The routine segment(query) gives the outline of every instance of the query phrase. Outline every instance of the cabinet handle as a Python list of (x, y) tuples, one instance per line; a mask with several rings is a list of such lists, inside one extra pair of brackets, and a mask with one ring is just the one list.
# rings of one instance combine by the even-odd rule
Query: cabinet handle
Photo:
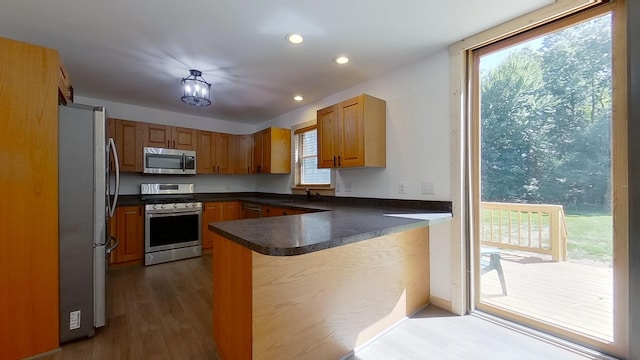
[(175, 150), (176, 146), (176, 142), (177, 141), (173, 140), (173, 147)]
[(167, 140), (167, 148), (170, 148), (171, 146), (170, 141), (171, 143), (171, 140)]
[(333, 159), (333, 165), (335, 168), (336, 164), (336, 157), (334, 154)]
[(341, 166), (341, 157), (339, 154), (338, 159), (338, 166)]
[(220, 172), (220, 167), (218, 166), (216, 166), (216, 173), (219, 174)]
[(251, 173), (250, 168), (249, 166), (247, 169), (247, 174), (250, 174)]

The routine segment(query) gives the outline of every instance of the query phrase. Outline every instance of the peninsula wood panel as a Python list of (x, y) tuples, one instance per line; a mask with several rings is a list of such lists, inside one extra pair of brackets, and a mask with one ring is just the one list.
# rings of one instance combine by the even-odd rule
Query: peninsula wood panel
[(223, 360), (248, 360), (252, 358), (252, 346), (251, 310), (252, 304), (251, 289), (252, 285), (251, 272), (252, 251), (221, 236), (214, 233), (213, 254), (213, 334), (219, 354)]
[(428, 304), (429, 294), (429, 227), (424, 227), (299, 256), (278, 257), (267, 256), (252, 252), (253, 268), (252, 277), (253, 359), (338, 359), (400, 320)]
[(0, 37), (0, 134), (2, 174), (0, 178), (0, 186), (6, 206), (0, 207), (0, 217), (2, 221), (2, 250), (0, 254), (0, 312), (0, 357), (7, 359), (24, 358), (58, 348), (59, 335), (58, 328), (59, 297), (58, 288), (58, 89), (60, 59), (56, 51)]

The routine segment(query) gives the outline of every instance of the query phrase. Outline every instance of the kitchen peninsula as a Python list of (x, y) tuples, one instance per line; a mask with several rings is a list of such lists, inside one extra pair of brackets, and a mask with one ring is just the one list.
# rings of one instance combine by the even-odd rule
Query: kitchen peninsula
[(450, 213), (427, 213), (427, 210), (317, 203), (283, 205), (306, 208), (314, 212), (305, 214), (214, 223), (207, 225), (215, 233), (213, 248), (213, 335), (222, 359), (337, 359), (350, 355), (354, 349), (429, 303), (429, 227), (450, 220)]

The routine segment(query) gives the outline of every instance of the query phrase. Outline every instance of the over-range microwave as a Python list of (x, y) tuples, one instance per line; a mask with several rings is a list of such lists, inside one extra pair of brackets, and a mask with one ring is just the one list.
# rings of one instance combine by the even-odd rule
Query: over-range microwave
[(196, 152), (189, 150), (179, 150), (162, 148), (148, 147), (144, 147), (143, 152), (143, 173), (150, 174), (169, 174), (192, 175), (196, 174)]

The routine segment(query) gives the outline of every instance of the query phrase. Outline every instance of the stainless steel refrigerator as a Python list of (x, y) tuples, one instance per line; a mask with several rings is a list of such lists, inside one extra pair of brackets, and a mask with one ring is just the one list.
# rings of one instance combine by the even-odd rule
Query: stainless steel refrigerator
[[(117, 245), (117, 240), (109, 234), (109, 218), (114, 214), (119, 188), (119, 173), (117, 165), (117, 155), (113, 139), (107, 138), (105, 108), (74, 104), (59, 107), (59, 259), (60, 281), (60, 343), (84, 337), (93, 336), (96, 328), (104, 326), (106, 322), (106, 282), (108, 261), (107, 256)], [(112, 175), (109, 170), (109, 161), (112, 160), (116, 171)]]

